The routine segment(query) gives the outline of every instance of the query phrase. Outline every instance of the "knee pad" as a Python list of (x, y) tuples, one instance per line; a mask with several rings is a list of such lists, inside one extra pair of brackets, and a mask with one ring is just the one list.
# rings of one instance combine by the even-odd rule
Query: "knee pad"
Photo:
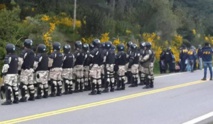
[(57, 85), (57, 81), (52, 81), (52, 83), (55, 87)]

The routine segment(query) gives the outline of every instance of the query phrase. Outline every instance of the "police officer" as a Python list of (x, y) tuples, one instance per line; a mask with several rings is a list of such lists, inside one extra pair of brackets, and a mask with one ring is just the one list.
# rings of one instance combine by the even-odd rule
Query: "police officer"
[(125, 84), (126, 78), (125, 76), (126, 68), (125, 66), (127, 62), (127, 56), (125, 52), (124, 53), (125, 48), (123, 44), (119, 44), (117, 47), (118, 52), (115, 58), (116, 58), (115, 61), (115, 69), (114, 69), (118, 75), (118, 79), (117, 86), (116, 90), (124, 90), (125, 88)]
[[(63, 58), (64, 58), (62, 53), (60, 52), (61, 48), (61, 44), (58, 42), (54, 42), (53, 45), (53, 50), (54, 50), (49, 56), (49, 65), (50, 69), (49, 72), (49, 76), (51, 83), (51, 92), (50, 96), (53, 97), (57, 96), (61, 96), (62, 90), (62, 72)], [(57, 94), (56, 92), (57, 89)]]
[[(5, 92), (6, 100), (2, 105), (9, 105), (13, 103), (19, 103), (19, 97), (18, 99), (19, 94), (18, 87), (18, 79), (17, 81), (18, 75), (18, 56), (14, 53), (15, 51), (15, 45), (11, 44), (7, 44), (6, 47), (7, 54), (4, 60), (4, 64), (2, 70), (3, 79)], [(11, 97), (13, 94), (14, 100), (12, 101)]]
[(48, 97), (48, 73), (49, 75), (48, 66), (48, 56), (46, 52), (46, 46), (43, 44), (39, 44), (37, 48), (37, 52), (38, 52), (35, 58), (34, 66), (35, 72), (36, 82), (38, 87), (37, 90), (37, 97), (35, 98), (40, 99), (43, 97), (46, 98)]
[(202, 57), (204, 69), (204, 75), (202, 79), (202, 80), (206, 80), (207, 76), (207, 68), (209, 68), (210, 74), (210, 79), (211, 81), (213, 77), (211, 76), (213, 76), (212, 71), (212, 56), (213, 52), (212, 48), (211, 48), (209, 43), (205, 43), (205, 45), (202, 49)]
[(166, 70), (169, 69), (169, 73), (171, 73), (173, 71), (172, 66), (173, 58), (173, 54), (170, 47), (168, 48), (167, 49), (165, 55), (165, 60)]
[(139, 60), (140, 54), (137, 49), (137, 45), (135, 44), (134, 43), (131, 47), (132, 53), (131, 53), (128, 67), (131, 71), (132, 75), (132, 79), (131, 79), (132, 81), (130, 86), (128, 87), (134, 87), (138, 86), (138, 77), (139, 69), (138, 71), (139, 65)]
[(90, 53), (89, 49), (89, 45), (85, 43), (84, 45), (83, 43), (83, 50), (85, 54), (87, 57), (86, 59), (85, 57), (84, 66), (84, 81), (85, 89), (84, 90), (86, 91), (91, 90), (91, 84), (89, 76), (89, 69), (90, 61), (89, 57)]
[[(140, 81), (139, 85), (144, 85), (145, 83), (145, 74), (143, 65), (140, 63), (139, 64), (139, 73)], [(145, 56), (146, 44), (145, 42), (141, 42), (140, 45), (140, 52), (139, 50), (140, 54), (140, 59), (144, 57)]]
[(76, 80), (75, 85), (75, 92), (80, 92), (78, 91), (82, 92), (84, 89), (84, 78), (83, 80), (84, 74), (84, 67), (83, 69), (84, 62), (87, 56), (85, 54), (82, 49), (82, 42), (80, 41), (76, 41), (75, 44), (75, 50), (76, 50), (74, 54), (75, 58), (74, 70), (75, 82)]
[(21, 54), (19, 60), (23, 61), (22, 67), (21, 68), (20, 81), (21, 97), (23, 97), (19, 100), (22, 102), (26, 102), (27, 101), (27, 97), (28, 91), (29, 89), (29, 94), (30, 96), (28, 100), (33, 101), (35, 99), (34, 94), (35, 96), (34, 79), (34, 73), (33, 75), (34, 70), (33, 67), (35, 58), (35, 54), (33, 50), (32, 49), (33, 41), (30, 39), (26, 39), (24, 42), (24, 49)]
[[(102, 87), (104, 88), (106, 84), (106, 76), (107, 78), (106, 66), (104, 62), (101, 66), (101, 75)], [(106, 47), (106, 43), (104, 42), (105, 43), (101, 43), (101, 47), (100, 52), (101, 52), (101, 56), (105, 56), (107, 51)], [(101, 61), (103, 61), (102, 59)]]
[(91, 90), (92, 90), (90, 94), (90, 95), (101, 94), (100, 88), (101, 86), (101, 68), (103, 57), (100, 52), (101, 51), (99, 47), (100, 47), (100, 40), (98, 39), (94, 39), (92, 43), (94, 45), (94, 49), (91, 51), (90, 56), (91, 60), (90, 69), (90, 75), (92, 83), (91, 86)]
[(74, 56), (71, 52), (71, 46), (67, 44), (66, 46), (65, 44), (63, 48), (64, 56), (63, 64), (62, 69), (63, 67), (62, 76), (64, 84), (64, 90), (65, 90), (64, 94), (71, 94), (73, 89), (73, 72), (74, 60)]
[(188, 51), (186, 47), (184, 46), (183, 46), (180, 52), (180, 66), (181, 64), (180, 68), (181, 66), (181, 70), (183, 73), (186, 69), (186, 63), (188, 55)]
[[(130, 41), (127, 43), (127, 60), (128, 58), (127, 62), (128, 60), (127, 66), (129, 65), (130, 56), (132, 53), (131, 46), (132, 48), (133, 43), (134, 42)], [(127, 67), (127, 71), (126, 72), (127, 80), (127, 84), (131, 84), (132, 80), (132, 74), (130, 68)]]
[(105, 55), (104, 57), (104, 61), (103, 61), (105, 65), (106, 71), (106, 79), (105, 86), (103, 92), (108, 92), (108, 88), (110, 84), (110, 91), (113, 92), (114, 92), (114, 82), (115, 84), (114, 72), (115, 56), (115, 52), (113, 48), (112, 48), (113, 46), (111, 42), (109, 41), (105, 43), (106, 45), (106, 50), (107, 50)]
[(143, 65), (145, 74), (147, 78), (147, 79), (145, 83), (146, 87), (145, 85), (144, 89), (150, 88), (153, 88), (154, 87), (153, 84), (154, 76), (153, 72), (154, 64), (154, 53), (151, 48), (151, 43), (147, 42), (146, 43), (146, 48), (144, 57), (140, 59), (140, 63)]

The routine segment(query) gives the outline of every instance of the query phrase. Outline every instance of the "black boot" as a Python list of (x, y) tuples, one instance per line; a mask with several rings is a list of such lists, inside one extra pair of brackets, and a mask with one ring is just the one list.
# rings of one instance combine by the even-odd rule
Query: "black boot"
[(76, 93), (79, 92), (79, 82), (77, 81), (76, 80), (74, 92)]
[(36, 100), (37, 99), (41, 99), (42, 97), (42, 90), (44, 90), (40, 88), (42, 87), (38, 87), (37, 92)]
[(57, 96), (61, 96), (62, 92), (62, 86), (57, 84)]
[(110, 82), (106, 81), (104, 87), (104, 91), (103, 89), (102, 93), (106, 93), (109, 92), (108, 85), (109, 87), (109, 83)]
[(57, 96), (56, 95), (56, 86), (52, 81), (51, 86), (51, 92), (50, 96), (53, 97)]
[(11, 97), (12, 93), (10, 89), (8, 89), (7, 85), (6, 88), (6, 92), (5, 93), (6, 97), (6, 101), (3, 103), (1, 104), (4, 105), (11, 105), (12, 103)]
[(21, 85), (21, 93), (22, 99), (21, 97), (20, 102), (27, 102), (26, 93), (28, 92), (24, 89), (24, 85)]
[(13, 93), (14, 99), (13, 103), (18, 104), (19, 102), (19, 94), (18, 90), (13, 90)]
[(101, 85), (97, 84), (97, 94), (101, 94), (101, 93), (100, 89)]
[(44, 93), (43, 98), (48, 98), (48, 91), (49, 89), (48, 88), (44, 88)]
[(117, 86), (116, 90), (121, 90), (121, 81), (119, 80), (118, 79)]
[(123, 78), (121, 81), (121, 90), (125, 90), (125, 86)]
[(154, 88), (153, 81), (154, 80), (150, 80), (150, 88)]
[(64, 88), (65, 92), (62, 94), (66, 94), (64, 95), (69, 94), (68, 87), (69, 89), (68, 85), (70, 85), (65, 82), (67, 81), (64, 81)]
[(150, 87), (150, 81), (148, 79), (146, 82), (146, 86), (142, 88), (145, 89), (149, 89)]
[(91, 87), (92, 91), (88, 94), (90, 95), (96, 95), (95, 84), (93, 83), (92, 82)]
[(114, 92), (114, 83), (110, 82), (110, 92)]
[(34, 101), (35, 99), (35, 95), (34, 97), (35, 94), (34, 93), (30, 93), (30, 96), (28, 100), (30, 101)]
[(80, 90), (78, 91), (83, 92), (84, 88), (83, 90), (83, 82), (80, 82)]

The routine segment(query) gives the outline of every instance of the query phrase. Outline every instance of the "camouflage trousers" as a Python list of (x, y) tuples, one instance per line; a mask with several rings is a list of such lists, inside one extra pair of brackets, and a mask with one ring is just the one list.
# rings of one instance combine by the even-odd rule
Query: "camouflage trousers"
[(100, 66), (96, 64), (95, 63), (91, 69), (90, 68), (89, 75), (92, 79), (92, 83), (101, 85), (101, 66)]
[(16, 74), (7, 74), (7, 75), (3, 77), (4, 86), (6, 91), (5, 93), (6, 97), (6, 100), (11, 100), (11, 97), (13, 93), (14, 99), (14, 100), (18, 100), (19, 93), (18, 84), (18, 75)]
[(32, 69), (27, 69), (25, 70), (21, 70), (20, 79), (20, 83), (21, 87), (22, 97), (26, 98), (28, 93), (27, 93), (29, 89), (29, 94), (32, 95), (35, 93), (34, 82), (34, 72), (33, 74), (34, 70)]
[(107, 63), (106, 68), (107, 82), (115, 83), (113, 82), (115, 82), (114, 75), (114, 64), (108, 64)]
[(38, 95), (36, 96), (43, 96), (45, 92), (47, 96), (48, 88), (48, 76), (49, 72), (47, 71), (37, 71), (35, 74), (36, 80), (37, 85), (38, 83), (38, 87), (37, 91)]
[(63, 68), (62, 74), (62, 78), (65, 79), (69, 80), (73, 80), (73, 69), (71, 68), (65, 68), (64, 70)]
[(64, 68), (62, 72), (62, 76), (64, 83), (64, 87), (65, 93), (64, 91), (65, 94), (72, 93), (73, 85), (73, 68)]
[(49, 78), (51, 82), (51, 95), (55, 95), (56, 90), (57, 90), (57, 94), (60, 95), (62, 91), (62, 68), (52, 68), (51, 70), (50, 68), (49, 77)]
[(126, 74), (126, 66), (119, 66), (118, 73), (117, 71), (119, 78), (119, 80), (123, 80), (126, 81), (125, 72)]
[(131, 73), (132, 73), (134, 78), (138, 78), (139, 69), (139, 65), (137, 64), (133, 64), (131, 67)]

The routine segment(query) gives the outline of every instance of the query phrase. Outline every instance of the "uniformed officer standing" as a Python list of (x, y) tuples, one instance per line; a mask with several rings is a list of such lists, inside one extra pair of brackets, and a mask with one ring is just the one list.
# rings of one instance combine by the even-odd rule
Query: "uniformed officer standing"
[(63, 48), (64, 56), (63, 64), (62, 69), (63, 67), (62, 76), (64, 84), (64, 90), (65, 90), (64, 94), (71, 94), (73, 89), (73, 72), (74, 60), (74, 56), (71, 52), (71, 46), (67, 44), (66, 46), (65, 44)]
[(46, 98), (48, 97), (48, 73), (49, 75), (48, 66), (48, 56), (46, 52), (46, 46), (43, 44), (39, 44), (37, 48), (37, 52), (38, 52), (35, 58), (34, 67), (35, 68), (36, 82), (38, 87), (37, 90), (37, 97), (35, 98), (39, 99), (43, 97)]
[[(17, 81), (18, 75), (18, 56), (14, 53), (15, 51), (15, 45), (11, 44), (7, 44), (6, 47), (7, 54), (4, 60), (4, 64), (2, 70), (3, 80), (5, 91), (6, 101), (1, 105), (9, 105), (13, 103), (19, 103), (19, 97), (18, 99), (19, 94), (18, 87), (18, 79)], [(12, 101), (11, 97), (13, 94), (14, 100)]]
[(116, 90), (124, 90), (125, 88), (125, 84), (126, 78), (125, 74), (126, 72), (126, 68), (125, 66), (127, 62), (127, 56), (125, 52), (124, 53), (125, 48), (123, 44), (119, 44), (117, 47), (118, 52), (115, 58), (115, 69), (114, 69), (117, 73), (118, 75), (118, 79), (117, 86)]
[(152, 88), (154, 87), (153, 84), (154, 76), (153, 72), (154, 64), (154, 53), (151, 48), (151, 43), (147, 42), (146, 44), (146, 48), (144, 57), (140, 59), (140, 62), (141, 64), (144, 68), (145, 75), (147, 80), (146, 79), (145, 85), (147, 86), (143, 87), (146, 89), (148, 88)]
[[(55, 97), (57, 95), (57, 96), (61, 96), (62, 90), (62, 73), (63, 57), (64, 59), (63, 55), (60, 51), (61, 48), (61, 44), (58, 42), (54, 42), (53, 45), (53, 50), (54, 50), (49, 56), (49, 65), (50, 69), (49, 76), (51, 83), (51, 92), (50, 96)], [(57, 93), (56, 92), (57, 89)]]
[(84, 79), (85, 89), (84, 90), (86, 91), (91, 90), (91, 84), (89, 76), (89, 69), (90, 61), (89, 57), (90, 53), (89, 49), (89, 45), (85, 43), (84, 45), (83, 43), (83, 50), (85, 54), (86, 57), (87, 55), (87, 58), (85, 58), (84, 65)]
[(127, 44), (127, 60), (128, 58), (127, 62), (128, 61), (127, 65), (127, 69), (126, 73), (127, 77), (127, 84), (131, 84), (132, 80), (132, 74), (130, 68), (128, 68), (129, 63), (130, 59), (130, 54), (131, 56), (132, 52), (131, 48), (133, 44), (132, 41), (129, 41)]
[(105, 86), (103, 92), (108, 92), (108, 88), (110, 84), (110, 92), (113, 92), (114, 90), (114, 82), (115, 84), (114, 72), (115, 56), (115, 52), (112, 48), (112, 43), (109, 41), (105, 43), (106, 47), (106, 51), (107, 49), (106, 53), (104, 57), (104, 61), (103, 61), (105, 65), (106, 71), (106, 79)]
[(213, 77), (212, 68), (212, 59), (213, 51), (209, 43), (205, 43), (205, 45), (202, 49), (202, 57), (204, 69), (204, 75), (202, 79), (202, 80), (206, 80), (207, 78), (207, 68), (209, 68), (210, 75), (210, 79), (211, 81)]
[[(139, 85), (144, 85), (145, 83), (145, 78), (146, 78), (144, 70), (143, 64), (139, 63), (139, 73), (140, 81)], [(146, 47), (146, 43), (145, 42), (141, 42), (140, 45), (140, 59), (139, 57), (140, 61), (145, 55)]]
[(29, 94), (30, 96), (28, 100), (32, 101), (36, 98), (34, 97), (35, 93), (34, 82), (34, 73), (33, 75), (34, 70), (33, 67), (35, 58), (35, 54), (33, 50), (31, 49), (33, 44), (33, 41), (30, 39), (26, 39), (24, 42), (24, 49), (21, 54), (19, 60), (23, 61), (22, 67), (21, 68), (20, 81), (21, 95), (23, 97), (19, 100), (22, 102), (26, 102), (27, 101), (27, 97), (28, 91), (29, 89)]
[(140, 53), (138, 52), (137, 45), (135, 44), (133, 44), (131, 48), (132, 52), (130, 56), (130, 58), (128, 68), (131, 69), (132, 77), (131, 81), (132, 79), (132, 81), (130, 86), (128, 87), (137, 87), (138, 85), (138, 80), (139, 66), (139, 61)]
[(100, 44), (100, 40), (98, 39), (94, 39), (96, 40), (93, 40), (94, 49), (91, 51), (90, 56), (91, 60), (90, 69), (90, 75), (92, 82), (91, 87), (92, 91), (91, 91), (90, 95), (101, 94), (100, 88), (101, 86), (101, 66), (103, 62), (100, 60), (103, 60), (103, 56), (101, 56), (100, 49), (99, 50)]
[(74, 54), (75, 58), (74, 70), (75, 82), (76, 80), (75, 85), (75, 92), (80, 92), (78, 91), (82, 92), (84, 89), (84, 78), (83, 80), (84, 74), (84, 67), (83, 69), (84, 62), (87, 56), (85, 54), (82, 50), (82, 42), (80, 41), (76, 41), (75, 44), (75, 50), (76, 50)]

